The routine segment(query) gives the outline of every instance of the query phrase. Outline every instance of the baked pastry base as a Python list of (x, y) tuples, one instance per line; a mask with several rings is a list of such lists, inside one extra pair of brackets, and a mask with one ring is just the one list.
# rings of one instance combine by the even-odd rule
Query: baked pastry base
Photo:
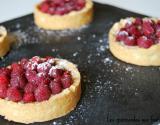
[(88, 24), (92, 21), (93, 15), (93, 2), (90, 0), (86, 0), (86, 4), (84, 8), (82, 10), (78, 11), (72, 11), (69, 13), (61, 16), (59, 15), (52, 15), (41, 12), (38, 8), (39, 4), (35, 6), (34, 13), (34, 20), (36, 25), (41, 28), (51, 30), (55, 30), (72, 29), (76, 29), (86, 24)]
[(2, 56), (7, 55), (5, 54), (9, 51), (10, 47), (9, 39), (8, 38), (6, 29), (2, 26), (0, 26), (0, 57), (4, 57)]
[[(151, 47), (147, 49), (138, 47), (139, 46), (129, 46), (125, 45), (121, 42), (117, 42), (116, 39), (116, 34), (120, 29), (121, 28), (125, 26), (126, 21), (127, 20), (123, 19), (121, 21), (114, 24), (109, 33), (109, 47), (112, 54), (119, 59), (125, 62), (137, 65), (144, 66), (159, 66), (160, 64), (160, 44), (156, 44), (151, 46)], [(135, 18), (130, 18), (130, 21), (133, 21), (134, 19)]]
[(42, 122), (54, 119), (65, 115), (73, 110), (76, 106), (80, 98), (81, 93), (80, 74), (78, 70), (74, 64), (65, 60), (60, 59), (56, 59), (57, 64), (58, 64), (62, 65), (65, 69), (71, 72), (73, 83), (69, 88), (65, 89), (60, 93), (52, 96), (49, 100), (41, 102), (27, 103), (25, 104), (21, 102), (17, 103), (15, 102), (9, 101), (2, 99), (0, 99), (0, 108), (1, 106), (0, 115), (1, 115), (5, 117), (5, 119), (16, 122), (23, 123), (27, 124), (37, 122)]

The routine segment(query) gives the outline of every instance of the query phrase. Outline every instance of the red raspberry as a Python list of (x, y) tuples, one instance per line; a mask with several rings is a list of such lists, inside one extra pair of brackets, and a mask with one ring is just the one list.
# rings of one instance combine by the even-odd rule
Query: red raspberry
[(38, 64), (42, 62), (41, 58), (37, 56), (32, 57), (30, 60), (32, 61), (30, 62), (38, 63)]
[(136, 41), (134, 37), (132, 36), (128, 36), (130, 37), (126, 37), (125, 41), (124, 39), (124, 44), (129, 46), (133, 46), (136, 45)]
[(37, 85), (32, 83), (28, 83), (28, 85), (27, 83), (24, 89), (25, 94), (26, 93), (30, 93), (34, 92), (37, 87)]
[(157, 24), (156, 27), (156, 35), (159, 39), (160, 37), (160, 24)]
[(38, 86), (42, 84), (47, 85), (50, 83), (50, 78), (47, 76), (37, 76), (36, 82), (36, 86), (37, 84)]
[(142, 23), (142, 19), (140, 18), (136, 18), (134, 24), (136, 25), (140, 25), (141, 27)]
[(42, 12), (46, 13), (47, 12), (49, 8), (49, 4), (48, 3), (44, 1), (40, 6), (39, 8)]
[(57, 69), (53, 67), (53, 68), (50, 69), (49, 74), (52, 78), (59, 78), (63, 75), (64, 71), (63, 69)]
[(64, 88), (69, 88), (71, 85), (73, 81), (72, 82), (72, 78), (69, 72), (67, 70), (62, 77), (61, 80), (63, 88), (66, 89)]
[(5, 85), (0, 85), (0, 98), (4, 99), (5, 97), (6, 99), (7, 93), (7, 86)]
[(10, 78), (11, 70), (7, 68), (1, 68), (0, 71), (0, 76), (8, 76), (6, 77)]
[(150, 20), (144, 20), (142, 26), (143, 31), (144, 35), (148, 36), (153, 34), (154, 32), (153, 22)]
[(9, 79), (5, 76), (0, 76), (0, 86), (8, 86), (9, 82)]
[(25, 93), (23, 97), (23, 102), (26, 103), (34, 102), (35, 100), (34, 94), (32, 93)]
[(148, 37), (143, 36), (141, 37), (137, 40), (137, 42), (138, 46), (144, 48), (148, 48), (152, 46), (153, 45), (153, 41), (152, 40), (147, 38)]
[(40, 85), (42, 86), (38, 86), (37, 90), (36, 88), (34, 95), (35, 93), (35, 97), (36, 101), (40, 102), (43, 101), (48, 100), (50, 98), (51, 92), (48, 87), (47, 85)]
[(135, 37), (137, 37), (141, 36), (141, 32), (140, 31), (136, 26), (132, 25), (131, 26), (127, 28), (127, 32), (131, 35)]
[(7, 92), (7, 96), (9, 100), (16, 102), (18, 102), (22, 100), (22, 95), (19, 89), (14, 87), (9, 87), (11, 88), (8, 88)]
[(30, 83), (35, 83), (37, 78), (37, 72), (35, 71), (27, 70), (25, 74), (25, 75), (27, 79)]
[(116, 40), (119, 41), (124, 41), (128, 35), (129, 35), (127, 31), (123, 30), (121, 30), (117, 33), (116, 38)]
[(52, 92), (52, 94), (57, 94), (61, 92), (62, 90), (62, 84), (60, 79), (53, 79), (55, 80), (51, 81), (50, 86), (50, 88)]
[(25, 58), (24, 58), (22, 59), (21, 59), (20, 63), (23, 68), (25, 68), (25, 66), (28, 62), (29, 60)]
[(26, 84), (26, 82), (27, 82), (25, 77), (24, 74), (19, 75), (15, 74), (12, 74), (11, 77), (10, 83), (12, 87), (16, 87), (21, 88), (23, 89)]
[(24, 69), (27, 70), (32, 70), (36, 71), (38, 63), (37, 62), (33, 62), (29, 61), (24, 65)]
[(11, 64), (12, 72), (15, 72), (18, 73), (16, 72), (21, 73), (23, 72), (23, 69), (20, 64), (16, 63), (13, 63)]
[(76, 3), (77, 1), (76, 6), (76, 10), (78, 10), (82, 9), (85, 5), (85, 0), (77, 0)]

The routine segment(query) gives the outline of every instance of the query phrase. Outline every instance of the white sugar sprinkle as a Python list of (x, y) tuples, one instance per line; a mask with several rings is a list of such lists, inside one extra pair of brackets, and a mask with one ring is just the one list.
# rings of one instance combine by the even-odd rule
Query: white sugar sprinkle
[(79, 37), (78, 35), (77, 40), (79, 40), (80, 42), (81, 38), (80, 35)]
[(104, 41), (101, 39), (98, 41), (101, 43)]
[(91, 36), (94, 38), (96, 38), (96, 35), (94, 34)]
[(76, 52), (74, 53), (73, 54), (74, 57), (78, 55), (78, 52)]

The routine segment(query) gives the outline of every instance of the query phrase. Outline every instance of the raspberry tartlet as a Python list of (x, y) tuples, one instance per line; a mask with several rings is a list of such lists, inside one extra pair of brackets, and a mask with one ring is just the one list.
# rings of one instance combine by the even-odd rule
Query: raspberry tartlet
[(7, 34), (7, 30), (4, 28), (6, 27), (0, 26), (0, 57), (3, 57), (5, 54), (6, 56), (6, 54), (9, 50), (10, 49), (10, 45)]
[(137, 65), (144, 66), (159, 66), (160, 64), (160, 21), (159, 19), (151, 18), (127, 18), (125, 19), (121, 19), (120, 22), (115, 23), (111, 29), (109, 33), (109, 47), (112, 54), (119, 59), (125, 62)]
[(35, 6), (34, 16), (35, 24), (39, 27), (44, 29), (53, 30), (74, 29), (76, 29), (86, 24), (88, 24), (92, 21), (93, 11), (93, 2), (90, 0), (43, 0), (43, 1)]
[(80, 74), (78, 70), (74, 64), (68, 61), (63, 59), (59, 59), (51, 57), (41, 58), (37, 56), (28, 59), (21, 59), (18, 63), (14, 63), (7, 67), (0, 68), (0, 105), (1, 109), (0, 111), (0, 115), (4, 116), (8, 120), (27, 124), (37, 122), (42, 122), (54, 119), (65, 115), (71, 111), (75, 108), (80, 98), (81, 93)]

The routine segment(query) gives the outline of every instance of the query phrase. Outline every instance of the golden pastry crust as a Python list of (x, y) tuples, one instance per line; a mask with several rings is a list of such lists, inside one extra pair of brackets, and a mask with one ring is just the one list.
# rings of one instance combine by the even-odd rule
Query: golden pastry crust
[(82, 10), (78, 11), (72, 11), (69, 13), (61, 16), (59, 15), (52, 15), (41, 12), (38, 8), (39, 4), (35, 6), (34, 13), (34, 20), (36, 25), (41, 28), (51, 30), (56, 30), (71, 29), (75, 29), (79, 28), (83, 25), (88, 24), (92, 21), (93, 15), (93, 2), (90, 0), (86, 0), (86, 4), (84, 8)]
[(0, 26), (0, 57), (2, 57), (8, 52), (10, 48), (10, 44), (7, 36), (7, 32), (5, 28), (2, 26)]
[(0, 99), (0, 105), (1, 109), (0, 111), (0, 115), (4, 116), (5, 118), (6, 119), (17, 122), (27, 124), (37, 122), (42, 122), (54, 119), (65, 115), (73, 110), (76, 106), (80, 98), (81, 93), (80, 74), (76, 66), (72, 63), (67, 61), (68, 60), (56, 59), (57, 64), (61, 65), (67, 70), (71, 72), (73, 83), (69, 88), (65, 89), (60, 93), (52, 96), (49, 100), (41, 102), (27, 103), (25, 104), (20, 102), (18, 103), (10, 101), (4, 100), (5, 99)]
[[(124, 43), (118, 42), (116, 40), (116, 35), (117, 31), (119, 31), (126, 23), (126, 19), (121, 19), (120, 22), (115, 23), (111, 29), (109, 33), (109, 47), (112, 54), (119, 59), (125, 62), (137, 65), (144, 66), (159, 66), (160, 64), (160, 44), (156, 44), (151, 46), (151, 47), (147, 49), (138, 47), (139, 46), (129, 46), (122, 44)], [(129, 21), (134, 21), (134, 18), (128, 18)], [(156, 19), (154, 19), (152, 20), (156, 21)]]

